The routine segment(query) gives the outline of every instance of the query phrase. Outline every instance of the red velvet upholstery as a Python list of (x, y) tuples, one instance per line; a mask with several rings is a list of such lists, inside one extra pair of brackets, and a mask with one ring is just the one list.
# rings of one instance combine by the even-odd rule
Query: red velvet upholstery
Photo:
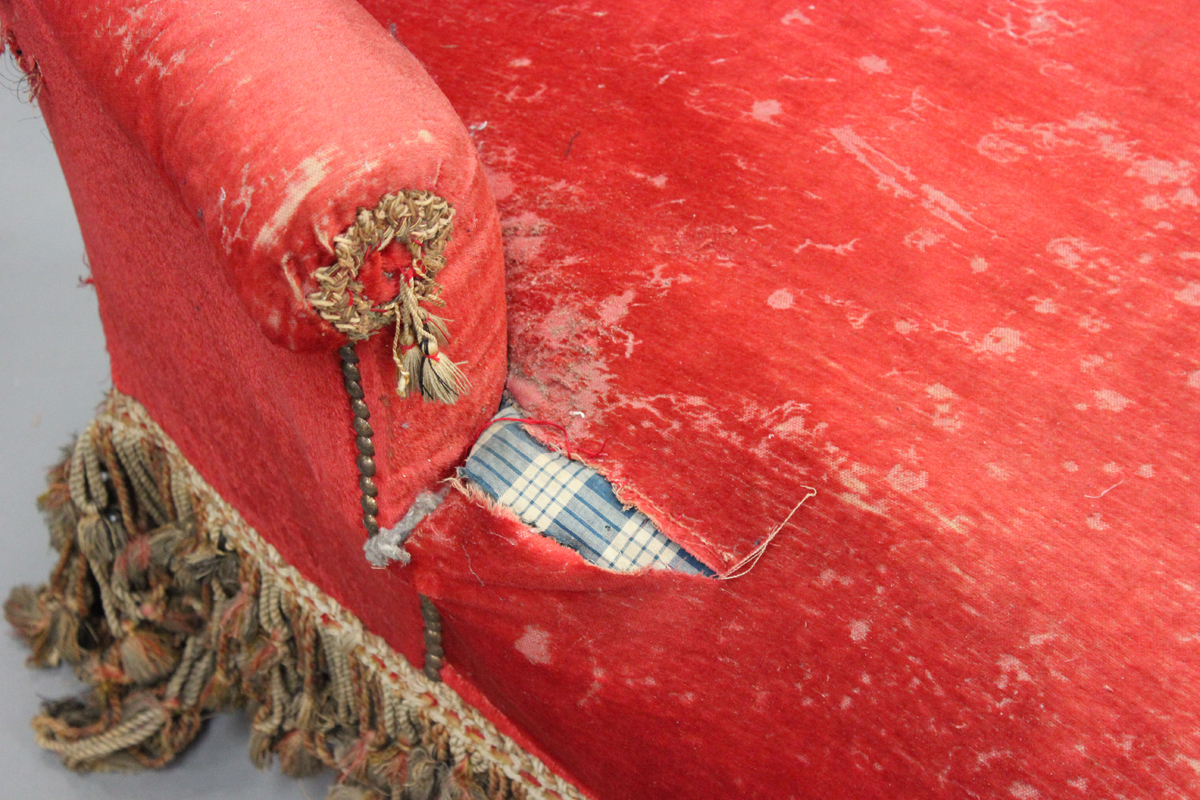
[[(18, 0), (0, 5), (22, 48), (35, 55), (45, 83), (38, 99), (61, 160), (83, 231), (111, 359), (114, 386), (143, 403), (211, 483), (298, 568), (380, 630), (409, 658), (421, 663), (420, 619), (410, 573), (371, 570), (362, 556), (363, 529), (347, 401), (334, 348), (344, 341), (304, 305), (312, 269), (334, 261), (325, 247), (354, 220), (355, 211), (398, 189), (430, 189), (451, 200), (456, 209), (455, 233), (441, 277), (451, 328), (450, 357), (461, 362), (476, 389), (452, 407), (397, 398), (389, 332), (359, 347), (365, 384), (371, 395), (379, 470), (381, 525), (393, 525), (418, 493), (448, 474), (497, 404), (503, 383), (505, 327), (501, 255), (495, 208), (466, 131), (418, 63), (353, 3), (154, 5), (132, 10), (119, 3), (31, 3)], [(311, 41), (315, 30), (338, 42), (314, 71)], [(344, 77), (370, 64), (371, 80), (347, 81)]]
[[(44, 107), (80, 208), (120, 387), (144, 401), (199, 468), (283, 553), (412, 659), (420, 658), (412, 585), (442, 609), (450, 681), (597, 797), (1187, 797), (1200, 795), (1200, 536), (1194, 422), (1200, 409), (1200, 262), (1194, 193), (1199, 46), (1187, 4), (1041, 3), (652, 4), (615, 0), (603, 5), (366, 3), (367, 10), (420, 59), (472, 131), (497, 200), (505, 241), (509, 336), (508, 386), (531, 414), (567, 424), (575, 439), (608, 443), (595, 465), (669, 534), (722, 574), (747, 555), (816, 487), (748, 575), (726, 582), (657, 573), (614, 575), (458, 494), (416, 533), (412, 566), (372, 573), (360, 556), (344, 398), (328, 355), (298, 355), (266, 343), (230, 296), (219, 252), (157, 170), (194, 162), (194, 144), (162, 159), (136, 129), (131, 142), (102, 74), (73, 66), (27, 4), (5, 5), (5, 18), (42, 62)], [(312, 1), (293, 17), (314, 46), (294, 67), (338, 92), (361, 88), (356, 52), (411, 70), (401, 51), (345, 12), (363, 45), (336, 47), (302, 18), (336, 6)], [(453, 464), (494, 389), (452, 413), (407, 401), (389, 412), (423, 429), (451, 430), (436, 460), (402, 486), (419, 487)], [(453, 296), (456, 341), (495, 347), (496, 326), (476, 335), (497, 300), (486, 287)], [(173, 319), (145, 328), (127, 322), (155, 296), (171, 298)], [(172, 222), (146, 262), (129, 261), (133, 243), (149, 241), (164, 212)], [(192, 333), (179, 332), (182, 297), (209, 300)], [(406, 113), (404, 98), (365, 104), (363, 117)], [(137, 190), (113, 203), (110, 187), (125, 173)], [(102, 66), (120, 44), (115, 31), (94, 56)], [(230, 151), (218, 168), (232, 175), (246, 155)], [(134, 113), (171, 120), (143, 98)], [(417, 469), (398, 447), (389, 469)], [(117, 291), (115, 275), (146, 276)]]

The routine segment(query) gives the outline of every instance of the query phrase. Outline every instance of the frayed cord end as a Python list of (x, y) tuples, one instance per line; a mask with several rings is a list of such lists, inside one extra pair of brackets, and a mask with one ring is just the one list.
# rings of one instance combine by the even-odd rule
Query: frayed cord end
[(382, 530), (364, 544), (364, 552), (369, 563), (376, 568), (385, 568), (396, 561), (405, 566), (411, 561), (411, 555), (404, 549), (404, 544), (418, 524), (441, 505), (450, 489), (447, 485), (437, 492), (421, 492), (401, 520), (393, 528)]

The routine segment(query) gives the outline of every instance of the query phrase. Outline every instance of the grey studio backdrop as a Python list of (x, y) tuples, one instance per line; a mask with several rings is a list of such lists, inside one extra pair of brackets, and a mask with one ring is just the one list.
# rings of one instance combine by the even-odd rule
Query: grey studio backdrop
[[(4, 598), (17, 583), (43, 583), (55, 562), (35, 500), (43, 489), (46, 470), (60, 457), (61, 449), (87, 424), (111, 382), (94, 290), (82, 283), (87, 274), (83, 244), (65, 182), (36, 104), (31, 105), (10, 54), (0, 55), (0, 297), (2, 342), (0, 368), (0, 593)], [(247, 759), (249, 724), (242, 714), (219, 716), (183, 756), (163, 770), (127, 774), (75, 774), (34, 744), (30, 723), (42, 698), (57, 698), (83, 690), (68, 669), (44, 671), (25, 668), (26, 650), (4, 621), (0, 631), (0, 800), (97, 800), (101, 798), (184, 800), (219, 798), (321, 800), (332, 780), (329, 772), (303, 782), (284, 777), (275, 769), (259, 773)]]

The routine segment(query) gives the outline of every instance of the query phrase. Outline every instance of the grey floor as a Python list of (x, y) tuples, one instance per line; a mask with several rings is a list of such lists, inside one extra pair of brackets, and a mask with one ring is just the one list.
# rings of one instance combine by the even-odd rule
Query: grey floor
[[(109, 384), (107, 359), (93, 291), (80, 283), (87, 273), (82, 243), (68, 192), (48, 135), (36, 106), (27, 103), (10, 55), (0, 56), (0, 310), (0, 520), (0, 598), (18, 583), (43, 581), (54, 563), (35, 501), (43, 486), (45, 469), (58, 459), (61, 447), (88, 421)], [(271, 771), (257, 772), (247, 758), (248, 725), (241, 716), (228, 715), (213, 720), (208, 730), (177, 763), (161, 771), (114, 775), (76, 775), (34, 745), (29, 724), (41, 698), (77, 693), (81, 687), (67, 671), (31, 671), (24, 666), (25, 648), (0, 620), (0, 799), (96, 800), (100, 798), (190, 800), (217, 798), (320, 800), (331, 782), (328, 775), (300, 782)]]

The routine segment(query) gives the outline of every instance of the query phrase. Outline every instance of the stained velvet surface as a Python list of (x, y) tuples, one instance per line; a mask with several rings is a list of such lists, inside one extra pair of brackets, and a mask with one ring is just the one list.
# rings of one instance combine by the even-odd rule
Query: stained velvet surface
[(475, 134), (502, 210), (510, 308), (510, 389), (532, 416), (563, 422), (588, 448), (609, 441), (596, 465), (666, 531), (723, 572), (778, 526), (810, 486), (817, 489), (746, 577), (725, 583), (659, 575), (609, 576), (459, 502), (418, 545), (431, 561), (417, 578), (444, 605), (449, 659), (599, 797), (957, 797), (1188, 796), (1198, 793), (1196, 592), (1199, 497), (1194, 484), (1200, 392), (1200, 269), (1195, 196), (1197, 44), (1185, 4), (1013, 3), (654, 4), (615, 2), (587, 5), (368, 4), (424, 62)]
[[(728, 582), (661, 574), (613, 575), (467, 498), (455, 495), (412, 539), (413, 565), (374, 574), (359, 555), (344, 400), (328, 365), (268, 342), (252, 308), (213, 302), (192, 325), (223, 333), (213, 345), (175, 327), (123, 324), (161, 299), (233, 296), (232, 274), (140, 135), (105, 107), (71, 65), (25, 4), (5, 13), (45, 51), (46, 110), (88, 239), (118, 385), (146, 403), (208, 478), (295, 564), (416, 661), (420, 656), (413, 588), (434, 597), (444, 617), (449, 682), (595, 797), (1184, 797), (1200, 793), (1197, 589), (1200, 499), (1193, 482), (1200, 393), (1200, 246), (1196, 241), (1196, 41), (1187, 4), (1015, 3), (649, 4), (615, 0), (602, 5), (366, 3), (367, 11), (422, 62), (468, 128), (498, 204), (508, 288), (508, 388), (532, 415), (566, 424), (575, 440), (607, 446), (594, 465), (667, 533), (721, 574), (743, 559), (815, 488), (748, 575)], [(162, 224), (142, 214), (146, 196), (177, 207), (143, 279), (124, 263)], [(415, 469), (408, 450), (388, 452), (389, 470)], [(175, 353), (169, 384), (148, 352)], [(449, 465), (473, 433), (438, 450)], [(340, 72), (325, 79), (343, 91), (355, 82)], [(289, 401), (261, 404), (276, 386)]]

